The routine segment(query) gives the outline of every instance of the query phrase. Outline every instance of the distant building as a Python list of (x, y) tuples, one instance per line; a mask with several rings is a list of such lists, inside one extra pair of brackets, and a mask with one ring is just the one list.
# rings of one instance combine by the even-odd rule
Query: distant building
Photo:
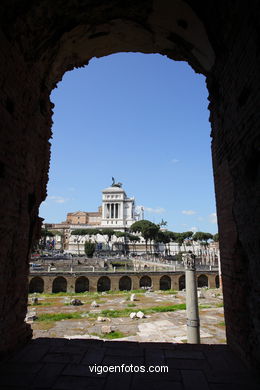
[[(93, 237), (85, 236), (78, 236), (70, 234), (77, 229), (91, 229), (95, 228), (101, 230), (105, 228), (110, 228), (116, 231), (124, 231), (129, 228), (136, 220), (137, 216), (135, 213), (135, 198), (128, 198), (123, 188), (121, 183), (115, 183), (114, 178), (112, 185), (102, 191), (102, 205), (99, 207), (97, 212), (79, 211), (67, 213), (66, 222), (51, 224), (44, 224), (43, 228), (50, 230), (54, 233), (57, 232), (54, 238), (55, 245), (55, 249), (62, 249), (67, 252), (76, 253), (84, 253), (84, 244), (86, 240), (93, 239)], [(96, 235), (95, 240), (102, 249), (108, 249), (108, 245), (103, 235)], [(111, 244), (119, 248), (121, 244), (113, 238)]]
[(88, 212), (80, 211), (68, 213), (67, 216), (65, 223), (70, 224), (84, 224), (92, 226), (95, 225), (99, 225), (101, 224), (102, 210), (102, 206), (98, 207), (98, 212)]

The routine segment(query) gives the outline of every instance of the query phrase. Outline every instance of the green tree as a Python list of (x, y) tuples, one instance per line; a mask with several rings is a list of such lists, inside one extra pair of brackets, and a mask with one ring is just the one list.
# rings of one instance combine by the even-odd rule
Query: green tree
[(214, 242), (219, 242), (219, 233), (217, 233), (213, 235), (213, 238)]
[(151, 246), (151, 241), (156, 239), (157, 234), (159, 230), (159, 226), (155, 224), (148, 220), (139, 220), (141, 221), (136, 221), (136, 222), (132, 224), (131, 229), (130, 227), (131, 232), (140, 232), (145, 241), (146, 249), (146, 253), (147, 255), (148, 247), (147, 249), (148, 241), (150, 241), (150, 248)]
[(211, 233), (203, 232), (196, 232), (193, 237), (193, 240), (199, 242), (201, 243), (199, 244), (206, 246), (208, 245), (208, 241), (209, 239), (213, 239), (213, 235)]
[(168, 252), (167, 244), (169, 244), (171, 240), (169, 234), (168, 236), (167, 232), (164, 232), (160, 230), (157, 233), (157, 235), (155, 241), (158, 243), (163, 243), (165, 246), (167, 254)]
[(40, 245), (41, 249), (45, 249), (46, 247), (46, 243), (47, 237), (54, 237), (54, 235), (52, 231), (45, 229), (41, 229), (41, 234)]
[(122, 243), (124, 246), (125, 249), (126, 242), (126, 238), (128, 234), (128, 233), (120, 231), (115, 231), (114, 233), (114, 237), (115, 236), (117, 240), (116, 241), (117, 245), (118, 243)]
[(133, 243), (133, 247), (135, 254), (136, 252), (136, 243), (140, 241), (140, 237), (139, 237), (136, 235), (135, 235), (128, 233), (127, 237), (130, 242)]
[(95, 244), (90, 241), (86, 241), (84, 245), (85, 253), (88, 256), (86, 257), (92, 258), (95, 251)]
[(115, 232), (113, 229), (107, 228), (103, 228), (105, 229), (102, 229), (100, 233), (104, 236), (105, 236), (105, 239), (110, 250), (110, 244), (112, 236), (116, 233)]

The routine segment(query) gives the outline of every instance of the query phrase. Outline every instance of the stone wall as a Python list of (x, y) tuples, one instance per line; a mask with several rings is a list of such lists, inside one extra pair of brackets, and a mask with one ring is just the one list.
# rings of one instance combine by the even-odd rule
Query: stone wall
[(32, 241), (39, 228), (38, 207), (45, 198), (49, 161), (49, 144), (52, 108), (49, 98), (50, 93), (66, 71), (86, 64), (94, 56), (98, 57), (121, 51), (139, 51), (145, 53), (160, 53), (176, 60), (185, 60), (198, 72), (203, 73), (207, 78), (211, 114), (213, 162), (219, 227), (225, 310), (228, 343), (252, 364), (260, 363), (260, 325), (259, 198), (259, 111), (260, 98), (259, 61), (259, 13), (258, 1), (228, 0), (224, 2), (143, 0), (107, 1), (72, 0), (62, 1), (23, 2), (16, 0), (3, 0), (0, 5), (1, 80), (0, 101), (1, 124), (0, 161), (0, 224), (0, 350), (2, 354), (17, 347), (31, 336), (31, 331), (24, 322), (27, 298), (28, 257)]
[[(93, 292), (97, 291), (98, 280), (103, 276), (105, 276), (109, 278), (111, 282), (111, 286), (110, 290), (115, 291), (120, 290), (119, 283), (120, 279), (124, 276), (128, 276), (131, 280), (131, 289), (134, 290), (140, 289), (140, 279), (144, 276), (149, 276), (151, 279), (151, 287), (155, 290), (160, 290), (160, 279), (165, 275), (169, 276), (171, 280), (171, 289), (179, 290), (179, 278), (185, 273), (181, 272), (171, 272), (161, 273), (151, 272), (147, 273), (143, 272), (134, 273), (128, 272), (107, 273), (97, 272), (68, 273), (54, 273), (56, 272), (49, 273), (36, 271), (35, 273), (30, 273), (29, 278), (29, 283), (35, 278), (41, 278), (44, 282), (44, 293), (52, 293), (53, 281), (58, 277), (62, 277), (66, 279), (67, 283), (67, 292), (75, 292), (75, 285), (78, 278), (82, 276), (86, 277), (89, 282), (89, 287), (88, 291)], [(211, 270), (206, 272), (197, 272), (197, 280), (201, 274), (208, 277), (208, 288), (216, 288), (216, 277), (219, 273)]]

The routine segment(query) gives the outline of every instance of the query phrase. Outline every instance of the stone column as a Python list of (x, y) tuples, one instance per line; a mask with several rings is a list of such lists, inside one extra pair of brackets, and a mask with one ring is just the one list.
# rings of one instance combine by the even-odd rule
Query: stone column
[(200, 344), (200, 328), (198, 308), (197, 287), (196, 279), (195, 258), (195, 254), (189, 253), (183, 256), (185, 268), (186, 286), (186, 303), (187, 325), (187, 342), (193, 344)]

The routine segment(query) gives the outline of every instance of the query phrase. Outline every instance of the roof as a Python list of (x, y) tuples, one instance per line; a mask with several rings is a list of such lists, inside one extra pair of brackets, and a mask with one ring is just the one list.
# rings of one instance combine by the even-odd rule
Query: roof
[(106, 193), (125, 193), (124, 189), (121, 187), (113, 186), (111, 186), (106, 188), (101, 192)]

